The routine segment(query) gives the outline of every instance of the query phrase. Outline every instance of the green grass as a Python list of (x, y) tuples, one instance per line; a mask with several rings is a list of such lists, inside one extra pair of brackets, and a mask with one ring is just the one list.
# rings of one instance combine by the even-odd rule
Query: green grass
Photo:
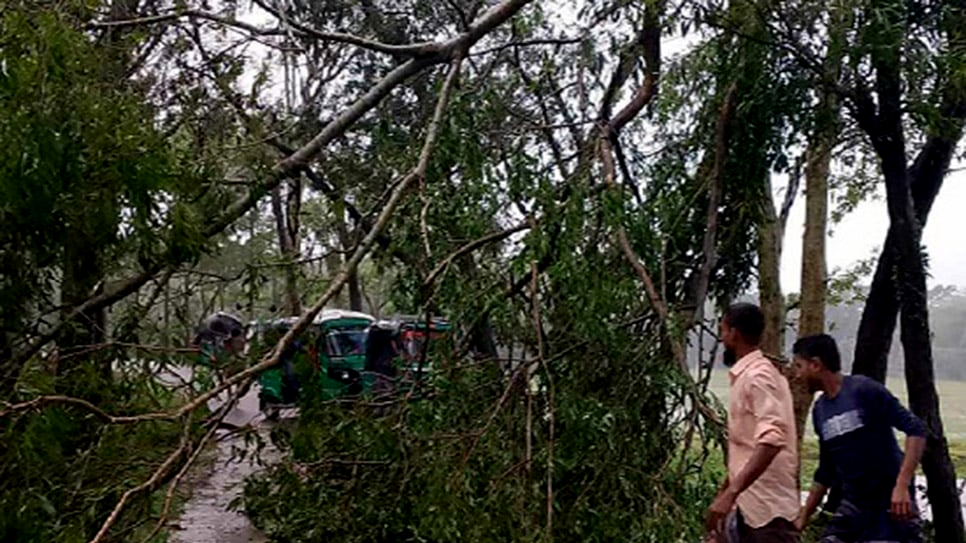
[[(939, 380), (937, 384), (945, 433), (949, 442), (950, 453), (958, 475), (966, 475), (966, 381), (957, 381)], [(805, 486), (810, 481), (816, 467), (818, 458), (818, 441), (813, 429), (811, 415), (809, 415), (803, 440), (803, 454), (802, 479)], [(718, 397), (726, 408), (728, 404), (728, 379), (726, 370), (714, 370), (708, 389)], [(887, 382), (887, 387), (904, 405), (908, 405), (905, 383), (901, 378), (893, 377)]]

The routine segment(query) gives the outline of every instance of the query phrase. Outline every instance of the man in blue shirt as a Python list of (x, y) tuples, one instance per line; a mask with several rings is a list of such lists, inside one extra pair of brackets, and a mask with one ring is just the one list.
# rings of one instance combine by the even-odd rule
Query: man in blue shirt
[[(921, 541), (921, 527), (915, 502), (913, 483), (915, 472), (925, 447), (926, 428), (923, 422), (907, 410), (881, 383), (860, 375), (843, 376), (838, 348), (833, 338), (824, 334), (801, 338), (793, 347), (795, 368), (804, 378), (813, 394), (819, 390), (823, 393), (813, 406), (813, 422), (820, 441), (820, 458), (809, 497), (796, 522), (796, 527), (802, 530), (832, 485), (841, 484), (842, 500), (825, 530), (821, 543), (915, 543)], [(901, 430), (907, 435), (905, 455), (900, 450), (892, 428)]]

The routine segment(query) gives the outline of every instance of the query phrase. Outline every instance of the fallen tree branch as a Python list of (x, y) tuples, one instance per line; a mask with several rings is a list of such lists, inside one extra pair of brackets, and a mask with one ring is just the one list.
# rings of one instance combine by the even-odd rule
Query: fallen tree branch
[(162, 509), (157, 522), (149, 535), (143, 539), (143, 543), (150, 543), (163, 527), (166, 522), (173, 501), (174, 495), (186, 474), (198, 459), (213, 436), (218, 428), (218, 424), (213, 424), (208, 430), (200, 441), (195, 446), (193, 451), (169, 485), (165, 498)]
[(196, 459), (204, 443), (209, 440), (218, 426), (234, 407), (241, 395), (247, 390), (247, 386), (241, 386), (230, 394), (227, 400), (205, 424), (207, 431), (198, 444), (193, 447), (189, 435), (191, 423), (190, 413), (184, 414), (185, 433), (180, 445), (155, 471), (147, 481), (125, 492), (90, 543), (102, 543), (111, 529), (132, 499), (138, 494), (146, 492), (150, 493), (160, 487), (171, 473), (178, 460), (194, 448), (194, 453), (189, 456), (186, 463), (175, 477), (178, 481)]
[(87, 411), (106, 423), (113, 424), (127, 424), (155, 420), (164, 420), (173, 421), (181, 418), (175, 413), (168, 413), (160, 412), (131, 416), (119, 416), (109, 414), (86, 400), (60, 395), (50, 395), (46, 396), (40, 396), (31, 400), (15, 404), (3, 401), (4, 410), (0, 411), (0, 420), (15, 413), (37, 410), (50, 405), (57, 405), (73, 407)]
[[(227, 207), (224, 213), (202, 230), (201, 235), (207, 239), (222, 232), (251, 209), (282, 180), (304, 169), (321, 151), (326, 145), (341, 135), (360, 118), (374, 108), (393, 90), (412, 76), (431, 66), (460, 58), (477, 42), (494, 29), (505, 22), (532, 0), (504, 0), (480, 16), (467, 32), (439, 44), (435, 54), (409, 60), (393, 70), (362, 96), (325, 126), (312, 140), (281, 161), (277, 163), (268, 179), (255, 185), (247, 195)], [(93, 296), (77, 307), (57, 325), (31, 342), (4, 364), (3, 377), (5, 381), (11, 379), (25, 361), (58, 336), (64, 324), (82, 313), (111, 305), (136, 291), (165, 267), (158, 263), (153, 263), (138, 274), (97, 295)]]
[(436, 266), (423, 282), (422, 289), (424, 299), (429, 299), (435, 291), (437, 279), (448, 271), (454, 260), (464, 255), (472, 252), (486, 245), (504, 240), (514, 234), (520, 232), (530, 229), (532, 225), (528, 220), (513, 227), (492, 233), (464, 245), (448, 256)]
[(281, 355), (308, 326), (323, 308), (345, 284), (358, 265), (368, 253), (378, 235), (384, 230), (401, 199), (404, 192), (417, 180), (425, 175), (448, 101), (457, 77), (462, 57), (458, 56), (453, 62), (437, 104), (433, 119), (430, 123), (418, 163), (415, 168), (402, 178), (396, 185), (373, 227), (359, 244), (351, 258), (341, 266), (340, 270), (322, 297), (294, 323), (270, 353), (259, 363), (229, 377), (218, 386), (199, 396), (178, 410), (179, 416), (195, 409), (231, 386), (250, 380), (265, 370), (275, 366), (280, 362)]
[[(623, 226), (618, 224), (616, 231), (619, 245), (624, 255), (644, 285), (646, 293), (651, 304), (669, 335), (674, 333), (670, 328), (670, 313), (666, 304), (660, 295), (650, 274), (635, 252)], [(617, 189), (615, 178), (615, 166), (609, 137), (601, 136), (599, 143), (599, 156), (602, 166), (605, 185), (612, 189)], [(686, 373), (688, 370), (685, 349), (678, 338), (670, 337), (670, 344), (676, 362)]]
[(723, 194), (725, 167), (727, 158), (729, 133), (736, 106), (737, 83), (733, 82), (728, 89), (717, 120), (715, 151), (713, 169), (710, 175), (709, 186), (706, 229), (702, 247), (703, 259), (692, 296), (692, 302), (695, 308), (688, 317), (685, 327), (689, 328), (704, 318), (704, 307), (707, 296), (711, 274), (717, 261), (716, 249), (719, 208)]
[[(102, 543), (110, 529), (117, 521), (129, 502), (133, 499), (134, 496), (143, 492), (151, 492), (161, 485), (163, 479), (173, 468), (177, 462), (188, 450), (190, 441), (184, 438), (177, 449), (168, 456), (147, 481), (126, 491), (90, 543)], [(190, 420), (185, 420), (186, 427), (190, 427)]]
[[(463, 455), (459, 469), (454, 474), (452, 480), (454, 482), (462, 475), (475, 449), (484, 435), (492, 425), (496, 418), (502, 410), (521, 373), (528, 366), (521, 364), (512, 374), (497, 403), (483, 427), (479, 430), (472, 433), (474, 439)], [(525, 382), (524, 386), (528, 386)]]

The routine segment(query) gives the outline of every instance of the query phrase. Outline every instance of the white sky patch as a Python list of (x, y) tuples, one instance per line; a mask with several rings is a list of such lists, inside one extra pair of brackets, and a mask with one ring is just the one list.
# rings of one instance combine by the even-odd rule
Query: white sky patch
[[(933, 206), (923, 233), (923, 239), (929, 262), (929, 287), (944, 285), (966, 286), (966, 210), (963, 205), (966, 201), (966, 171), (954, 171), (947, 176)], [(835, 268), (847, 268), (878, 253), (884, 243), (889, 223), (884, 193), (880, 186), (878, 199), (864, 201), (838, 224), (831, 227), (832, 233), (827, 242), (827, 260), (830, 273)], [(805, 206), (803, 195), (799, 196), (789, 216), (782, 258), (781, 280), (784, 292), (798, 292), (800, 283)], [(954, 164), (952, 169), (963, 166)]]

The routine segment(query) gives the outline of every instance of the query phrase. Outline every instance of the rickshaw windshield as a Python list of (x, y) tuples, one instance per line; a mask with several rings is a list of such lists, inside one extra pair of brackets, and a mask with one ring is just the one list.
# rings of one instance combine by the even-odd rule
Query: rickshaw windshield
[(367, 334), (366, 328), (357, 328), (355, 329), (338, 329), (329, 331), (326, 335), (325, 342), (326, 354), (331, 357), (341, 357), (364, 354)]

